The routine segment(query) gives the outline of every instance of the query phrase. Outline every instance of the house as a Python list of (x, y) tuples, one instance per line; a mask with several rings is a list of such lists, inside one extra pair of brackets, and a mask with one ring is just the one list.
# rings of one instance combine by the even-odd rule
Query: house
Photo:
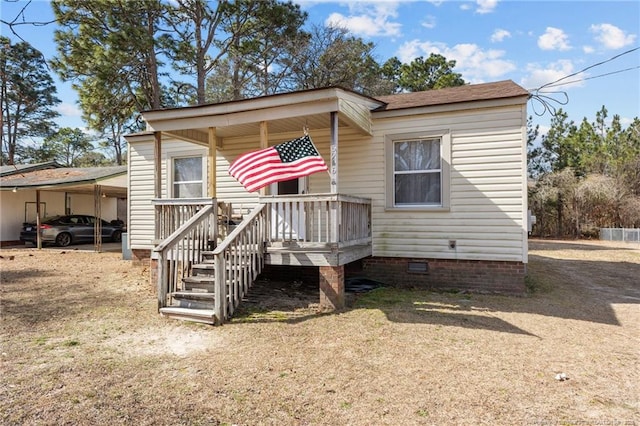
[(127, 189), (126, 166), (79, 168), (65, 168), (54, 162), (26, 165), (5, 165), (0, 170), (0, 212), (2, 219), (0, 226), (0, 244), (4, 246), (20, 244), (20, 231), (24, 222), (36, 222), (39, 205), (40, 218), (69, 214), (85, 214), (100, 217), (108, 221), (118, 219), (126, 221), (126, 207)]
[[(257, 275), (276, 268), (296, 278), (311, 267), (318, 275), (321, 304), (335, 308), (343, 307), (345, 269), (395, 285), (505, 293), (523, 293), (527, 261), (526, 108), (529, 93), (512, 80), (372, 98), (336, 86), (215, 104), (142, 112), (148, 131), (127, 136), (129, 147), (129, 236), (133, 257), (139, 261), (151, 260), (158, 284), (159, 311), (164, 315), (220, 324), (229, 318)], [(239, 155), (297, 138), (307, 131), (329, 166), (329, 172), (282, 182), (249, 194), (228, 172), (229, 166)]]

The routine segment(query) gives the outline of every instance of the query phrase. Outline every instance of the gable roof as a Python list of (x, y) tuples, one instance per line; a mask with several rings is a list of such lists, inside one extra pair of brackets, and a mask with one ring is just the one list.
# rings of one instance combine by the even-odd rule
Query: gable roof
[(529, 96), (529, 92), (525, 89), (510, 80), (496, 82), (461, 86), (417, 92), (404, 93), (385, 96), (379, 96), (376, 98), (386, 104), (374, 110), (375, 112), (382, 111), (388, 111), (420, 107), (451, 104), (465, 102), (499, 99)]
[[(330, 113), (337, 112), (339, 126), (349, 126), (364, 135), (371, 135), (373, 130), (373, 117), (394, 116), (426, 112), (433, 109), (454, 109), (472, 107), (484, 102), (511, 104), (525, 104), (529, 95), (528, 91), (510, 80), (496, 82), (417, 92), (374, 97), (359, 94), (351, 90), (335, 86), (284, 93), (221, 103), (145, 111), (141, 113), (147, 124), (147, 131), (160, 132), (174, 138), (205, 146), (210, 144), (210, 129), (215, 128), (216, 143), (220, 146), (225, 138), (260, 134), (260, 123), (269, 122), (269, 133), (275, 134), (298, 131), (304, 128), (311, 129), (330, 128)], [(136, 142), (138, 136), (149, 137), (145, 134), (126, 135), (128, 142)]]

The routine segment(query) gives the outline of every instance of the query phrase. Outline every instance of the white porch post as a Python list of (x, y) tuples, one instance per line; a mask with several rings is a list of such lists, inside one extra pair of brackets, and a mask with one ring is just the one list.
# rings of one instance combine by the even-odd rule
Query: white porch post
[[(338, 121), (337, 112), (330, 112), (330, 139), (330, 186), (332, 194), (338, 194)], [(339, 216), (339, 205), (338, 201), (332, 201), (331, 204), (330, 217), (331, 227), (330, 231), (331, 243), (338, 244), (339, 228), (338, 220)]]
[[(263, 149), (268, 148), (268, 122), (266, 121), (261, 121), (260, 124), (260, 149)], [(259, 194), (260, 196), (264, 196), (266, 195), (267, 187), (264, 187), (259, 190)]]
[(161, 132), (154, 132), (154, 198), (161, 198), (161, 167), (162, 169), (161, 160), (161, 140), (162, 136)]
[(331, 194), (338, 194), (338, 119), (337, 112), (330, 112), (330, 139), (330, 182)]
[(218, 195), (216, 193), (217, 191), (217, 175), (216, 152), (217, 145), (216, 132), (216, 127), (209, 127), (208, 132), (208, 161), (209, 165), (208, 188), (208, 195), (210, 198), (214, 198)]
[[(161, 151), (162, 148), (161, 143), (162, 133), (157, 130), (154, 134), (154, 198), (157, 199), (161, 198), (161, 171), (162, 167), (161, 160), (162, 156)], [(155, 208), (155, 222), (154, 240), (157, 241), (160, 237), (160, 222), (161, 224), (160, 212), (157, 206)]]

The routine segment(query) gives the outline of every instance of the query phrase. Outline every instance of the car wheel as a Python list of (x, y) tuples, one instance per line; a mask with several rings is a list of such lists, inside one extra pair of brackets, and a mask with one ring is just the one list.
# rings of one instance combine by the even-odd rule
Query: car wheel
[(57, 235), (55, 241), (57, 246), (64, 247), (68, 246), (71, 244), (72, 238), (70, 234), (65, 232)]
[(114, 231), (114, 233), (112, 235), (112, 241), (115, 242), (121, 242), (122, 236), (122, 232), (120, 231)]

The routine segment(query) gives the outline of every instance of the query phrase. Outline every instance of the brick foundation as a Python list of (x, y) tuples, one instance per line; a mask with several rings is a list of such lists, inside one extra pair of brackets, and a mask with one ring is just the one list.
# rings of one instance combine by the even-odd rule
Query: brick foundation
[(321, 307), (326, 308), (339, 310), (345, 308), (345, 294), (344, 271), (344, 266), (319, 266), (320, 294), (320, 303)]
[[(526, 274), (526, 264), (519, 262), (497, 261), (483, 261), (432, 259), (396, 258), (384, 257), (371, 257), (363, 260), (362, 275), (381, 282), (401, 288), (425, 288), (435, 290), (452, 290), (482, 293), (524, 294), (526, 290), (524, 279)], [(409, 266), (411, 262), (416, 269), (425, 268), (425, 272), (409, 272)]]
[(139, 266), (144, 266), (148, 265), (151, 258), (151, 250), (145, 249), (132, 249), (132, 260), (134, 265)]

